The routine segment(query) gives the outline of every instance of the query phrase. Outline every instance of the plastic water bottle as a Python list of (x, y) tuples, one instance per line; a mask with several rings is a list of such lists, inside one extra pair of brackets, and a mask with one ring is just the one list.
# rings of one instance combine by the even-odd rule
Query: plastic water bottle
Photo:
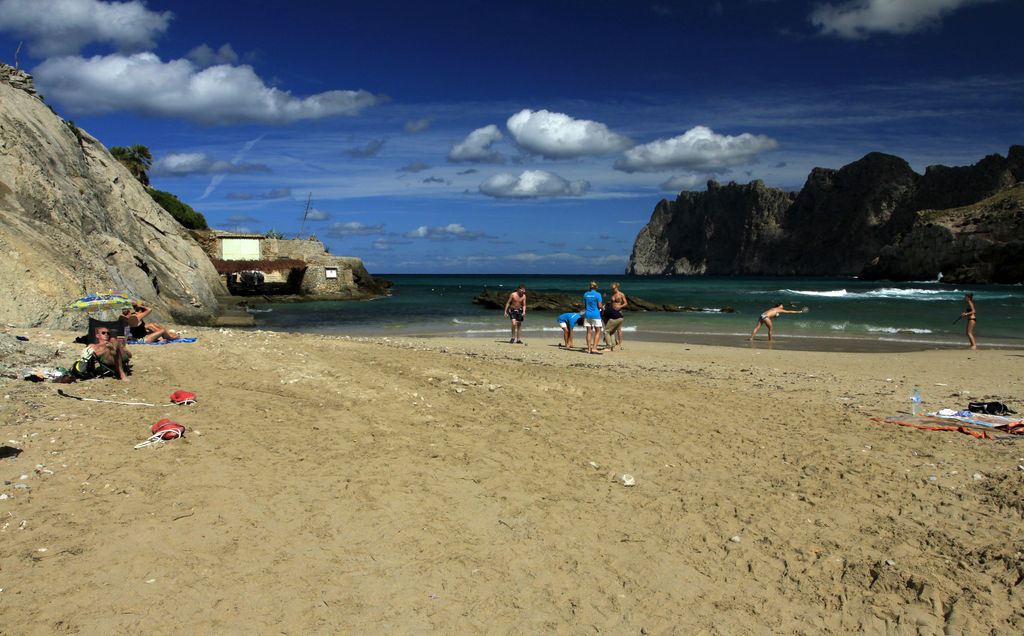
[(131, 327), (130, 326), (126, 324), (124, 328), (123, 334), (126, 342), (130, 341), (132, 337), (131, 331)]
[(915, 388), (913, 394), (911, 398), (911, 411), (912, 415), (919, 415), (921, 411), (921, 398), (920, 394), (919, 389)]

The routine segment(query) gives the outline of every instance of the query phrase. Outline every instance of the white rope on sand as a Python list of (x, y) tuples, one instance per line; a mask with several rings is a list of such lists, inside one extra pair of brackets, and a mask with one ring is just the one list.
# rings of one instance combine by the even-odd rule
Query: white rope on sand
[(76, 396), (65, 393), (62, 389), (58, 389), (57, 393), (63, 397), (66, 397), (82, 401), (91, 401), (95, 402), (128, 405), (156, 406), (154, 404), (139, 402), (126, 402), (105, 400)]

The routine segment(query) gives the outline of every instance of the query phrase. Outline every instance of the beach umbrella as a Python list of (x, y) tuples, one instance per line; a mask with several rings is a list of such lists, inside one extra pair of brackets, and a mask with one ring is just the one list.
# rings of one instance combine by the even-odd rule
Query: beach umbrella
[(69, 304), (67, 309), (71, 310), (92, 311), (97, 311), (113, 309), (118, 309), (132, 306), (142, 304), (141, 300), (133, 295), (120, 291), (105, 291), (107, 292), (92, 293)]

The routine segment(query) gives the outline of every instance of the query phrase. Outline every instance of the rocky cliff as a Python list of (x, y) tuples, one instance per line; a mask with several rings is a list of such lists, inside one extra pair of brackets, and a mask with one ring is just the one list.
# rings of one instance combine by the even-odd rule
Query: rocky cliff
[(859, 275), (866, 280), (933, 280), (941, 273), (943, 281), (953, 283), (992, 283), (1015, 284), (1024, 282), (1024, 184), (1003, 191), (976, 203), (948, 210), (924, 210), (919, 213), (914, 225), (895, 242), (882, 248), (878, 256)]
[(155, 307), (159, 318), (184, 323), (206, 323), (219, 311), (217, 296), (227, 292), (208, 258), (180, 224), (152, 200), (141, 184), (94, 138), (62, 120), (34, 94), (30, 77), (0, 63), (0, 299), (0, 322), (14, 326), (38, 326), (52, 328), (81, 328), (86, 316), (63, 310), (69, 302), (92, 291), (122, 289), (142, 297)]
[[(994, 282), (996, 267), (978, 266), (978, 262), (1008, 262), (1022, 237), (1018, 225), (1009, 224), (1004, 231), (991, 223), (966, 221), (967, 211), (944, 225), (934, 221), (944, 215), (925, 214), (924, 210), (969, 205), (1012, 187), (1024, 178), (1024, 146), (1012, 146), (1007, 156), (992, 155), (970, 167), (931, 166), (923, 176), (915, 173), (903, 159), (875, 152), (838, 170), (815, 168), (798, 194), (767, 187), (761, 182), (722, 185), (710, 180), (705, 192), (682, 192), (673, 203), (663, 200), (657, 205), (651, 219), (637, 236), (626, 273), (637, 274), (781, 275), (857, 275), (901, 279), (934, 279), (939, 273), (948, 274), (929, 251), (955, 248), (975, 265), (956, 269), (961, 281)], [(915, 232), (924, 232), (913, 241), (903, 245), (904, 238)], [(1007, 216), (998, 216), (996, 226), (1006, 221)]]

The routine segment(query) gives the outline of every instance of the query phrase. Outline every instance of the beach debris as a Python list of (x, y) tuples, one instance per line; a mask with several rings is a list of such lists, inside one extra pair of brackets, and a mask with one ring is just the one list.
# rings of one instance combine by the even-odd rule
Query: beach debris
[(740, 536), (737, 535), (730, 538), (730, 541), (734, 543), (740, 543), (742, 540)]
[(973, 475), (973, 479), (977, 480), (981, 480), (984, 479), (984, 475), (980, 473), (974, 473)]
[(622, 474), (620, 478), (622, 482), (623, 486), (635, 486), (636, 484), (635, 478), (630, 474)]
[(589, 465), (596, 469), (599, 469), (599, 465), (593, 461), (591, 461), (587, 463), (589, 464)]

